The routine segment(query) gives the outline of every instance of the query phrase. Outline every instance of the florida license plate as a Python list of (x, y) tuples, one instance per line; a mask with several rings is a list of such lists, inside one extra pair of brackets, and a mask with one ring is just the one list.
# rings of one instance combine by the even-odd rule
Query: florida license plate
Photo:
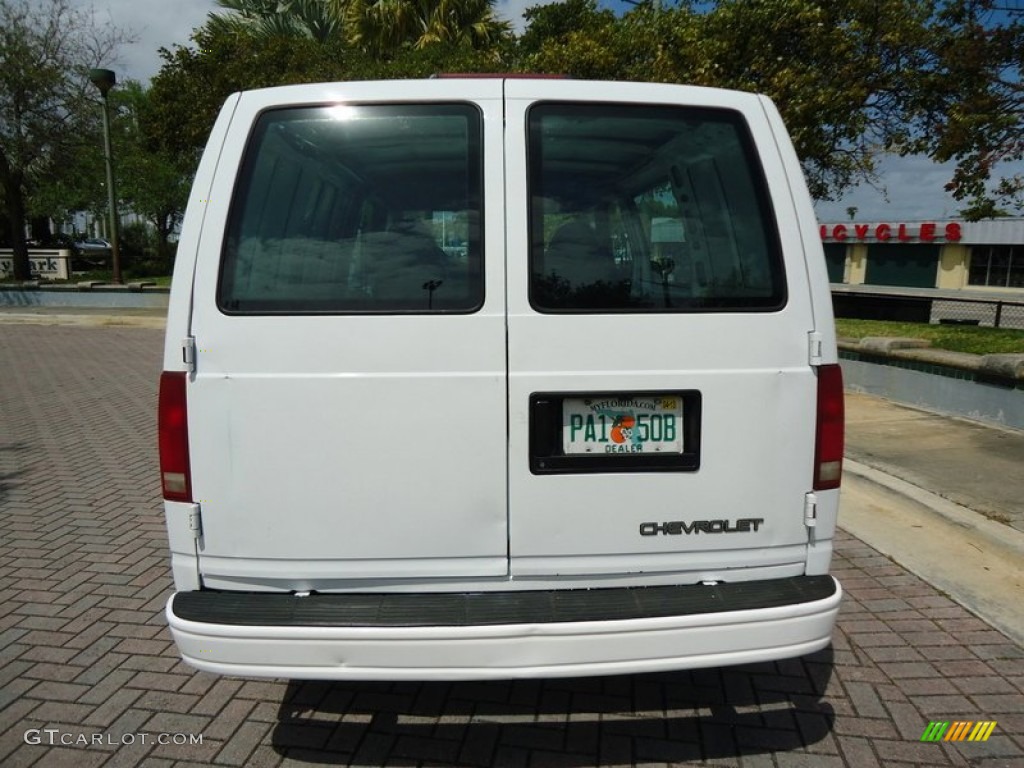
[(563, 449), (565, 455), (660, 454), (682, 454), (684, 450), (683, 407), (682, 397), (673, 396), (610, 396), (589, 398), (564, 398), (562, 415)]

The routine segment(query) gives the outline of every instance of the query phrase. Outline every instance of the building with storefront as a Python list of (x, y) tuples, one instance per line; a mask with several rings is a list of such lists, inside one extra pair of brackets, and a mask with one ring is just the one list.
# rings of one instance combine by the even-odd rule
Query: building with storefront
[(835, 284), (971, 291), (1020, 295), (1024, 300), (1024, 218), (1005, 218), (978, 222), (967, 222), (956, 220), (866, 222), (853, 221), (820, 223), (820, 233), (824, 246), (830, 281)]

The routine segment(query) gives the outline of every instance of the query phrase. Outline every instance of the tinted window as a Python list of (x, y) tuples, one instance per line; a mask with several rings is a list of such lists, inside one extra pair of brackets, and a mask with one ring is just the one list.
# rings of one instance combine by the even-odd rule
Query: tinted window
[(261, 116), (250, 139), (232, 203), (218, 291), (218, 305), (226, 312), (466, 312), (479, 307), (483, 299), (481, 237), (481, 149), (479, 112), (469, 105), (335, 106), (268, 111)]
[(541, 311), (688, 311), (718, 309), (776, 309), (785, 303), (785, 287), (776, 230), (761, 167), (742, 116), (732, 111), (638, 105), (540, 104), (529, 111), (529, 183), (531, 214), (531, 303)]

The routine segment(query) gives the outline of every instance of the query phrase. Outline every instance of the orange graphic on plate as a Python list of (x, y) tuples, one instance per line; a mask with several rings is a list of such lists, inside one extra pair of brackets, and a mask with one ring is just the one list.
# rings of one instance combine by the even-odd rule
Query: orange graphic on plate
[(611, 438), (615, 443), (620, 444), (626, 442), (631, 436), (633, 427), (635, 426), (635, 417), (627, 415), (620, 415), (615, 418), (610, 434)]

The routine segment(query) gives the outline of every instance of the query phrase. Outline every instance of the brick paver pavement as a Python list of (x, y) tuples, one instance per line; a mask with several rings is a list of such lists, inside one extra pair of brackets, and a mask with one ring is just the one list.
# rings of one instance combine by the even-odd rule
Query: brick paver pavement
[[(1024, 766), (1024, 651), (962, 608), (848, 534), (840, 537), (834, 570), (848, 591), (832, 649), (797, 660), (681, 673), (520, 682), (401, 684), (337, 684), (229, 679), (195, 672), (178, 661), (161, 612), (171, 589), (157, 478), (154, 417), (162, 333), (149, 329), (0, 326), (0, 765), (15, 766), (291, 765), (295, 764), (525, 766), (663, 765), (705, 761), (715, 766)], [(996, 720), (995, 733), (986, 743), (920, 743), (929, 720)]]

